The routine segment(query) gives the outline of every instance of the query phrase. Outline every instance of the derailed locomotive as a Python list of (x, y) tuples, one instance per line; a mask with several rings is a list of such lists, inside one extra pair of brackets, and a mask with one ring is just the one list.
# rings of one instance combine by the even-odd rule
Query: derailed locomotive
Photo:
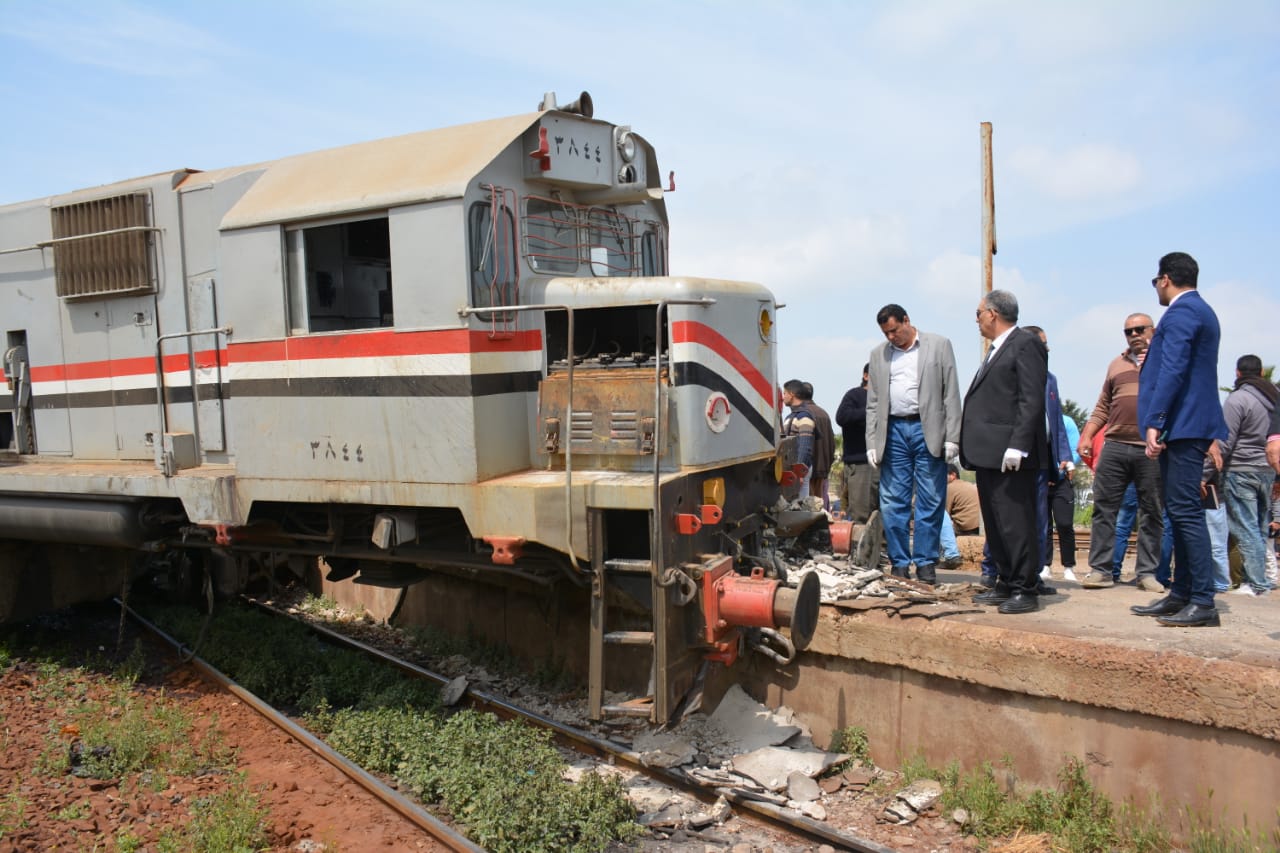
[[(202, 578), (221, 594), (234, 594), (259, 576), (321, 559), (330, 576), (385, 586), (410, 585), (435, 567), (456, 566), (591, 584), (590, 713), (636, 713), (665, 722), (707, 658), (731, 664), (743, 645), (742, 627), (790, 625), (793, 644), (803, 648), (817, 623), (815, 585), (792, 591), (761, 575), (759, 551), (769, 512), (792, 479), (788, 444), (779, 442), (773, 296), (761, 285), (668, 275), (665, 194), (652, 146), (628, 127), (597, 121), (585, 92), (573, 105), (557, 106), (551, 93), (533, 113), (212, 171), (179, 170), (0, 208), (0, 314), (6, 334), (0, 417), (0, 619), (112, 594), (143, 574), (183, 590)], [(614, 643), (652, 647), (651, 695), (624, 707), (602, 703), (606, 647)], [(611, 601), (647, 613), (651, 630), (609, 630)]]

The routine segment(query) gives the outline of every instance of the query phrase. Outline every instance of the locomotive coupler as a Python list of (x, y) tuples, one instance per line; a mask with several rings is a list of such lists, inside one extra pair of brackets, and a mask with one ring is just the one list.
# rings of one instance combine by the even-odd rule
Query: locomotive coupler
[(765, 578), (762, 568), (753, 569), (750, 578), (735, 573), (733, 557), (718, 554), (705, 565), (700, 580), (704, 626), (704, 641), (712, 648), (705, 657), (730, 665), (735, 662), (742, 646), (741, 629), (745, 627), (771, 629), (790, 626), (792, 651), (806, 649), (816, 629), (819, 606), (819, 581), (815, 573), (806, 574), (798, 589), (789, 587), (778, 580)]

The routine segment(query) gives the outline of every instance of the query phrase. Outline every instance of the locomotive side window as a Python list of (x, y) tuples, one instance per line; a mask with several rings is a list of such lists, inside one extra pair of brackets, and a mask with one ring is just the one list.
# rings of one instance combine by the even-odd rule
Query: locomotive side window
[(525, 250), (530, 263), (535, 270), (562, 273), (576, 273), (580, 261), (579, 252), (578, 215), (573, 205), (563, 204), (556, 200), (527, 196), (525, 203)]
[(293, 333), (318, 332), (365, 328), (389, 327), (393, 325), (392, 280), (388, 218), (369, 219), (286, 231), (286, 243), (290, 298), (290, 323)]
[(68, 299), (150, 292), (155, 290), (150, 239), (150, 198), (146, 192), (123, 195), (54, 207), (51, 211), (53, 238), (62, 241), (53, 246), (57, 295)]
[(468, 231), (472, 306), (476, 308), (511, 305), (515, 303), (518, 274), (514, 214), (506, 203), (496, 198), (492, 201), (478, 202), (470, 207)]
[(646, 230), (641, 239), (641, 274), (645, 276), (667, 275), (666, 263), (665, 242), (656, 230)]

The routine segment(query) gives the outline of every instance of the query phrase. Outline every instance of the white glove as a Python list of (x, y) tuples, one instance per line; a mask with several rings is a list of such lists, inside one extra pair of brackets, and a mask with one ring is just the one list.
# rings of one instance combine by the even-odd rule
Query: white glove
[(959, 448), (957, 443), (951, 442), (944, 442), (944, 455), (946, 463), (950, 464), (955, 462), (959, 456)]
[(1023, 457), (1022, 452), (1012, 448), (1008, 448), (1004, 453), (1001, 470), (1003, 472), (1019, 470)]
[(877, 467), (879, 460), (877, 451), (873, 449), (867, 449), (867, 461), (873, 468)]

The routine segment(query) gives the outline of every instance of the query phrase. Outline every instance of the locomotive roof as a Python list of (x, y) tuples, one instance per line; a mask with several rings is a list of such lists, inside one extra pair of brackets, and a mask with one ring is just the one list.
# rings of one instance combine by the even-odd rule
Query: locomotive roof
[[(224, 230), (295, 221), (462, 196), (469, 182), (544, 113), (536, 112), (388, 138), (292, 156), (255, 165), (264, 172), (225, 215), (220, 226)], [(185, 183), (202, 185), (246, 171), (246, 167), (195, 173)]]

